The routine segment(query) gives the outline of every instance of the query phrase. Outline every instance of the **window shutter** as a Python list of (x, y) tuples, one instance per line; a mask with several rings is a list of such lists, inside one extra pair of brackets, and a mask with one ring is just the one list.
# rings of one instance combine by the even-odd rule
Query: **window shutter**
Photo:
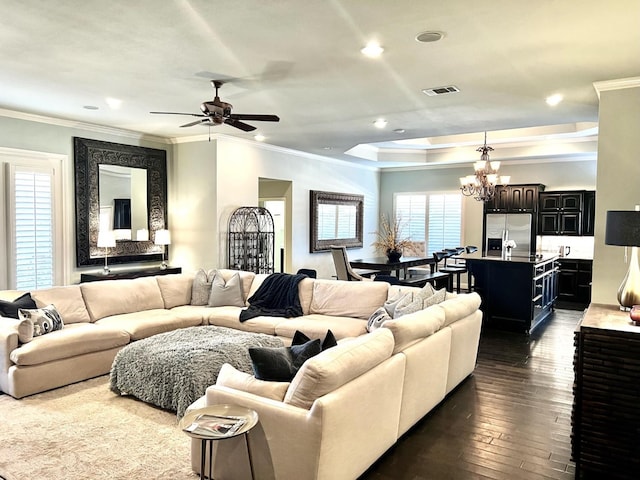
[(11, 207), (14, 225), (12, 239), (15, 282), (16, 289), (23, 290), (46, 288), (54, 285), (53, 178), (53, 172), (14, 166), (10, 178), (12, 189)]

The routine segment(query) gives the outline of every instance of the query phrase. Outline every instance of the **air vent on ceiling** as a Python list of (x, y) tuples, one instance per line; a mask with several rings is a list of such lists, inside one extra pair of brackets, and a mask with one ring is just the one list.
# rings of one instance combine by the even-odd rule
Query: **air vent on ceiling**
[(429, 96), (434, 96), (453, 93), (458, 93), (460, 90), (455, 86), (452, 85), (450, 86), (437, 87), (429, 89), (423, 89), (422, 92)]

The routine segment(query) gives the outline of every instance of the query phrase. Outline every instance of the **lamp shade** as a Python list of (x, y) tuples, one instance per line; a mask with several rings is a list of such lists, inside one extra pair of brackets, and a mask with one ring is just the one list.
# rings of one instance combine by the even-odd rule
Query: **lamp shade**
[(160, 229), (162, 230), (157, 230), (155, 234), (155, 244), (160, 245), (168, 245), (172, 242), (171, 241), (170, 231), (166, 229)]
[(627, 246), (640, 246), (640, 211), (607, 211), (606, 219), (605, 245)]
[(113, 230), (100, 230), (98, 234), (97, 245), (100, 248), (116, 247), (116, 241), (115, 236)]

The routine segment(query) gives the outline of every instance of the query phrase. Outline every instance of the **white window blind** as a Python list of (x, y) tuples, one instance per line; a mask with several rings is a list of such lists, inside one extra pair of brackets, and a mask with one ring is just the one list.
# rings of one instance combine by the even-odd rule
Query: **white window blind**
[(403, 227), (403, 236), (409, 237), (413, 241), (426, 241), (427, 249), (427, 255), (431, 255), (435, 251), (439, 251), (445, 248), (453, 248), (461, 245), (462, 231), (462, 200), (459, 192), (451, 193), (425, 193), (395, 194), (395, 214), (397, 218), (401, 219)]
[(11, 239), (14, 283), (16, 289), (25, 290), (50, 287), (54, 285), (55, 276), (54, 265), (54, 218), (53, 173), (52, 169), (40, 169), (18, 166), (14, 166), (10, 171), (10, 215), (13, 227)]

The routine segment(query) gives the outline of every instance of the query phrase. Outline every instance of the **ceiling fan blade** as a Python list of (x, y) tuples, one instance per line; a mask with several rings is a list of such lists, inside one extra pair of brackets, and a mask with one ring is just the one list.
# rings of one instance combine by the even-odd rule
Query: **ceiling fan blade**
[(189, 113), (171, 112), (162, 112), (152, 111), (151, 114), (158, 114), (177, 115), (185, 115), (199, 117), (207, 117), (206, 115), (200, 114)]
[(206, 118), (205, 118), (195, 121), (179, 126), (181, 127), (188, 127), (200, 124), (210, 123), (210, 121), (208, 117)]
[(264, 121), (277, 122), (281, 119), (276, 115), (252, 114), (231, 114), (228, 118), (239, 120), (247, 120)]
[(234, 118), (225, 118), (224, 123), (247, 132), (253, 131), (256, 130), (256, 127), (249, 125), (238, 120)]

